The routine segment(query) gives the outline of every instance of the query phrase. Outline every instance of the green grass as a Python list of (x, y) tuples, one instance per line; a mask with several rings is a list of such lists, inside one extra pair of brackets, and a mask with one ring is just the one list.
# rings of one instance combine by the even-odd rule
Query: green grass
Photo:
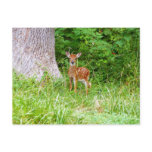
[(12, 118), (13, 124), (140, 124), (140, 105), (139, 88), (135, 85), (129, 85), (118, 83), (101, 83), (96, 80), (92, 81), (92, 86), (87, 97), (85, 94), (85, 89), (84, 84), (78, 83), (78, 87), (77, 94), (74, 93), (74, 91), (69, 92), (69, 83), (67, 77), (56, 81), (55, 82), (50, 79), (46, 81), (44, 86), (42, 86), (33, 78), (26, 79), (24, 76), (20, 75), (17, 76), (15, 72), (13, 72), (13, 107)]

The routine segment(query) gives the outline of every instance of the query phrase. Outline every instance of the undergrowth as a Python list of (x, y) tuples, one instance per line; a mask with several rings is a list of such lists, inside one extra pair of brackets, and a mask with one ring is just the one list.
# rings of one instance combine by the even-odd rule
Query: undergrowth
[(120, 82), (111, 82), (103, 83), (97, 80), (93, 81), (92, 79), (92, 86), (87, 97), (85, 94), (85, 89), (84, 84), (78, 83), (77, 94), (74, 93), (74, 91), (69, 92), (69, 87), (68, 76), (61, 79), (54, 81), (51, 78), (47, 79), (44, 76), (41, 82), (35, 80), (35, 78), (26, 78), (22, 75), (17, 75), (13, 71), (13, 101), (12, 105), (13, 107), (12, 116), (12, 120), (13, 124), (140, 124), (140, 106), (139, 87), (133, 84), (124, 84)]

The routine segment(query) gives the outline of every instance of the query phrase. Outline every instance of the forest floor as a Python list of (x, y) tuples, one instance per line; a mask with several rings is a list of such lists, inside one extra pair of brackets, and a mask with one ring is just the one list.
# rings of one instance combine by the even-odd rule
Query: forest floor
[(68, 78), (59, 80), (55, 82), (50, 79), (48, 80), (42, 85), (33, 78), (26, 79), (24, 76), (20, 75), (18, 76), (13, 71), (13, 100), (12, 123), (15, 124), (140, 124), (140, 91), (139, 87), (132, 85), (128, 85), (121, 83), (111, 83), (113, 82), (105, 83), (97, 82), (92, 82), (92, 86), (89, 90), (88, 97), (85, 93), (85, 88), (83, 84), (79, 83), (78, 84), (77, 94), (74, 93), (74, 91), (69, 92), (69, 87)]

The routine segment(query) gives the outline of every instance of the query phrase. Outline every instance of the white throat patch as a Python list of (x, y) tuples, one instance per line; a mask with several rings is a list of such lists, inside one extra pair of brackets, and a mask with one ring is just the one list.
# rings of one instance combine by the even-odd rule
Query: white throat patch
[(75, 66), (75, 62), (74, 64), (70, 63), (71, 66)]

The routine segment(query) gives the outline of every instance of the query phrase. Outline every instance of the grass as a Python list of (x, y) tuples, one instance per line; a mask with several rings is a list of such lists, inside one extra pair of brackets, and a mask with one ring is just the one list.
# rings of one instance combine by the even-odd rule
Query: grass
[(13, 71), (13, 105), (12, 118), (13, 124), (140, 124), (140, 105), (139, 88), (135, 85), (129, 85), (118, 83), (103, 83), (96, 81), (92, 82), (92, 87), (89, 91), (88, 97), (85, 94), (85, 89), (84, 84), (78, 83), (78, 87), (77, 94), (74, 93), (74, 91), (69, 91), (68, 77), (56, 81), (52, 81), (52, 79), (47, 80), (44, 85), (33, 78), (28, 78), (28, 79), (21, 75), (17, 75)]

